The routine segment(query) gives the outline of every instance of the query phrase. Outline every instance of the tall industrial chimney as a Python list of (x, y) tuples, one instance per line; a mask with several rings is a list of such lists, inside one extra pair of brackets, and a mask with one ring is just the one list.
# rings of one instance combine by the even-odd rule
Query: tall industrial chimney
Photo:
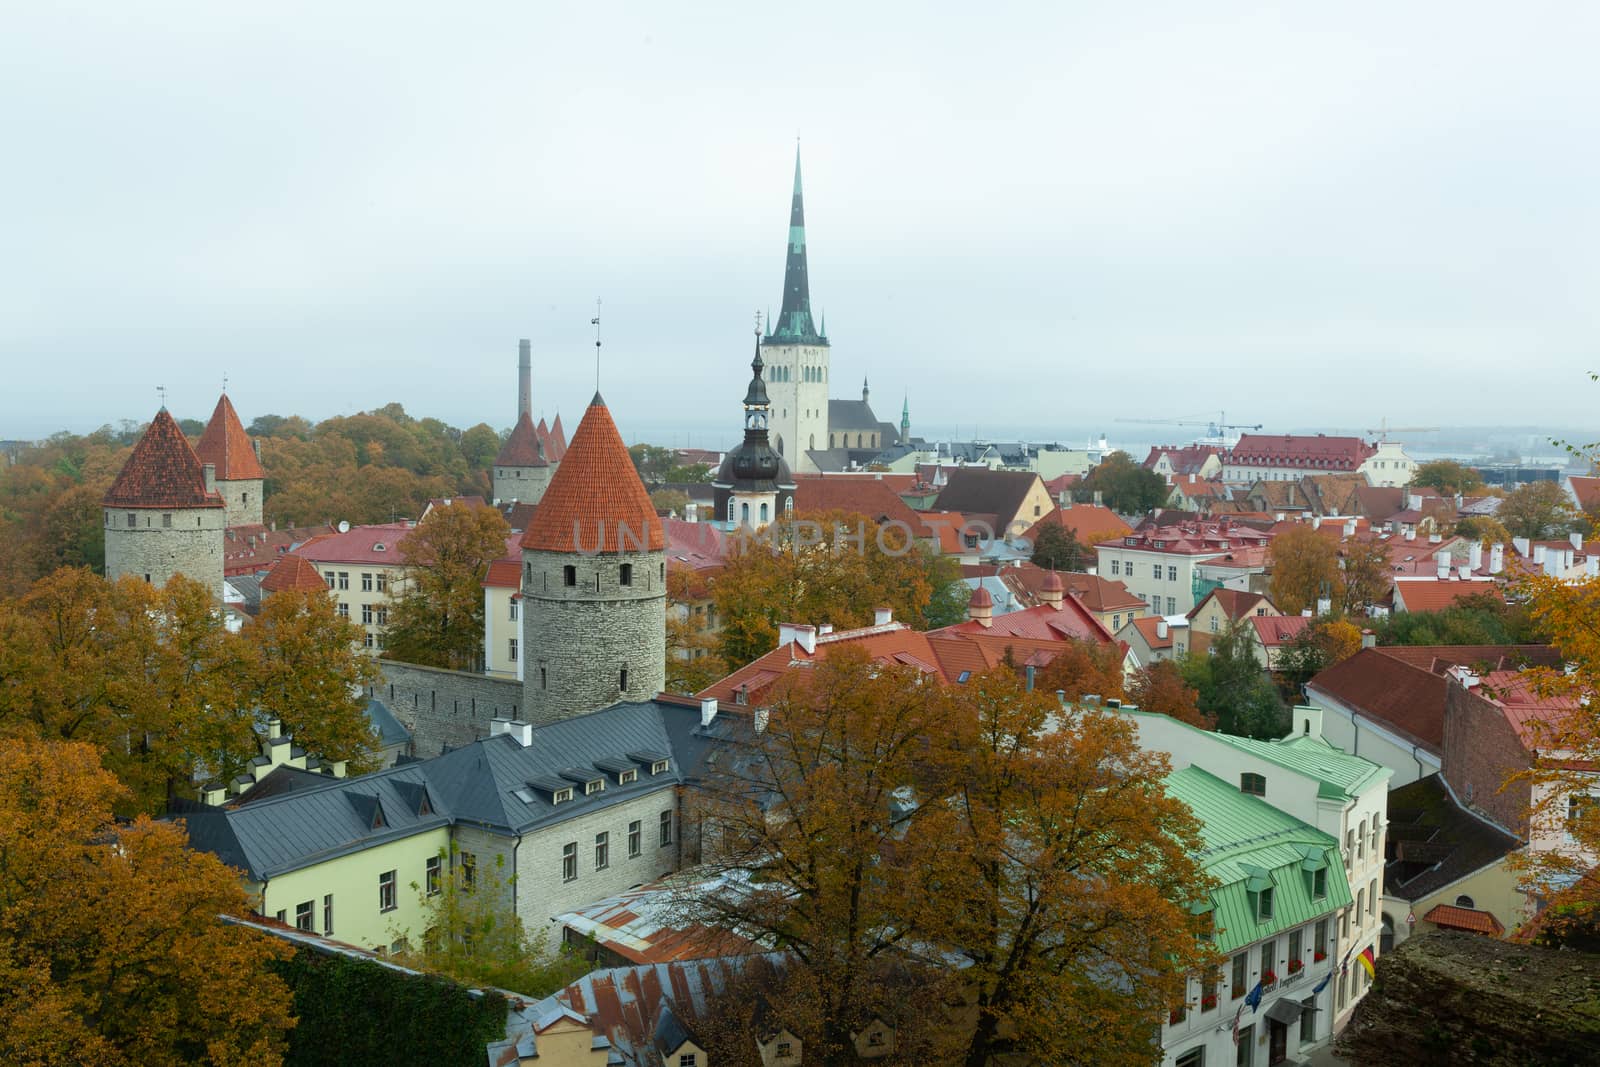
[(522, 338), (519, 342), (519, 369), (518, 420), (524, 415), (531, 416), (531, 340)]

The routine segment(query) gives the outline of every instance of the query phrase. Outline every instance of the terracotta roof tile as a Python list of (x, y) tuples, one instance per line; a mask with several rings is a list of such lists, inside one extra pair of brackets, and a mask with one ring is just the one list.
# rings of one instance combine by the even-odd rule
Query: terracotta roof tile
[(876, 478), (832, 477), (797, 477), (794, 501), (796, 511), (810, 513), (836, 510), (861, 515), (881, 524), (886, 521), (897, 520), (907, 525), (916, 536), (928, 536), (926, 522), (902, 500), (892, 485)]
[(103, 499), (103, 506), (131, 508), (222, 508), (224, 504), (218, 492), (206, 492), (203, 465), (176, 422), (163, 406), (135, 447), (131, 455)]
[(1423, 916), (1423, 920), (1439, 927), (1486, 934), (1496, 937), (1504, 936), (1505, 928), (1490, 912), (1442, 904), (1438, 904)]
[(495, 466), (538, 467), (549, 466), (549, 461), (544, 452), (543, 445), (528, 413), (523, 412), (494, 460)]
[(1024, 537), (1031, 541), (1036, 540), (1043, 527), (1047, 525), (1056, 525), (1072, 532), (1079, 543), (1088, 546), (1105, 539), (1122, 537), (1132, 532), (1132, 528), (1109, 508), (1092, 504), (1074, 504), (1067, 508), (1056, 508), (1042, 517), (1027, 530)]
[(1498, 582), (1491, 580), (1464, 580), (1452, 578), (1441, 581), (1437, 577), (1427, 578), (1396, 578), (1394, 587), (1397, 599), (1403, 602), (1404, 610), (1412, 612), (1440, 611), (1467, 597), (1484, 595), (1503, 600), (1504, 594)]
[(297, 552), (315, 563), (362, 563), (401, 566), (406, 562), (398, 544), (413, 527), (405, 522), (351, 527), (347, 532), (320, 536), (301, 545)]
[(313, 563), (298, 555), (290, 554), (279, 558), (261, 581), (261, 589), (265, 592), (278, 592), (290, 590), (327, 591), (328, 585)]
[(1259, 643), (1268, 648), (1280, 647), (1290, 643), (1314, 621), (1310, 618), (1298, 615), (1288, 616), (1251, 616), (1249, 620), (1255, 630)]
[(563, 460), (569, 446), (562, 424), (561, 417), (558, 412), (544, 439), (546, 453), (551, 462), (559, 463)]
[(224, 577), (254, 574), (268, 569), (288, 552), (316, 537), (333, 534), (335, 529), (326, 525), (307, 528), (282, 527), (275, 529), (264, 524), (247, 524), (228, 527), (224, 533)]
[(664, 549), (666, 541), (662, 523), (650, 501), (626, 447), (600, 395), (596, 394), (579, 424), (572, 441), (549, 484), (521, 543), (525, 549), (562, 552), (611, 552)]
[(215, 467), (215, 477), (220, 480), (257, 480), (265, 478), (265, 473), (255, 453), (254, 447), (227, 395), (222, 394), (195, 450), (202, 463), (212, 463)]
[(1581, 510), (1589, 511), (1600, 507), (1600, 477), (1574, 476), (1570, 478), (1573, 493)]

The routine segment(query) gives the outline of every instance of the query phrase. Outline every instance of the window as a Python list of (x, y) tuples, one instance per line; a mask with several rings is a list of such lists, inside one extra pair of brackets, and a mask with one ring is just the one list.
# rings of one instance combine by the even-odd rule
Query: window
[(397, 906), (396, 899), (396, 871), (390, 870), (379, 875), (380, 912), (386, 912), (395, 910)]
[(1175, 1067), (1204, 1067), (1204, 1060), (1205, 1046), (1201, 1045), (1187, 1051), (1179, 1056), (1175, 1062)]
[(382, 593), (386, 591), (387, 583), (387, 575), (383, 572), (378, 572), (375, 577), (376, 579), (376, 591)]
[(619, 671), (619, 691), (626, 692), (628, 688), (628, 667), (622, 667)]
[(1111, 629), (1114, 632), (1120, 629), (1120, 622), (1121, 618), (1120, 614), (1114, 614), (1112, 620), (1113, 624)]
[(439, 894), (441, 889), (442, 858), (436, 855), (428, 858), (426, 862), (425, 885), (426, 896), (432, 896)]
[(1318, 900), (1325, 899), (1327, 895), (1327, 869), (1316, 869), (1312, 874), (1312, 897)]
[(364, 647), (370, 649), (374, 647), (374, 637), (371, 633), (363, 634), (363, 643)]
[(1313, 1043), (1316, 1038), (1315, 1028), (1316, 996), (1307, 998), (1303, 1003), (1303, 1011), (1299, 1019), (1300, 1032), (1299, 1037), (1302, 1045)]
[(585, 795), (592, 795), (604, 790), (604, 779), (597, 779), (585, 782)]
[(1327, 919), (1317, 920), (1314, 928), (1312, 948), (1314, 962), (1318, 962), (1326, 956), (1327, 950)]
[(1113, 558), (1111, 565), (1111, 572), (1113, 576), (1120, 574), (1120, 561)]
[(334, 571), (324, 572), (324, 577), (330, 590), (336, 588), (336, 576)]
[(678, 1067), (697, 1067), (697, 1058), (695, 1053), (684, 1053), (678, 1057)]
[(276, 920), (280, 923), (286, 923), (286, 910), (278, 910), (275, 915)]
[(1160, 580), (1162, 576), (1162, 567), (1159, 563), (1153, 565), (1153, 576), (1155, 580)]
[(1470, 909), (1475, 909), (1475, 904), (1474, 900), (1470, 895), (1458, 895), (1455, 901), (1455, 906)]
[(1359, 924), (1361, 915), (1364, 910), (1365, 894), (1365, 889), (1358, 889), (1356, 897), (1356, 901), (1354, 910), (1355, 914), (1355, 921)]
[(337, 606), (337, 613), (340, 618), (348, 620), (350, 616), (349, 605), (346, 603), (339, 603)]
[(1360, 823), (1357, 835), (1355, 840), (1356, 856), (1359, 859), (1364, 858), (1365, 853), (1367, 830), (1367, 819), (1362, 819)]
[(363, 604), (361, 609), (362, 625), (372, 625), (374, 616), (373, 606), (369, 604)]
[(577, 880), (577, 842), (570, 842), (563, 846), (562, 857), (562, 876), (564, 882), (571, 882)]
[(126, 524), (128, 528), (134, 528), (136, 525), (136, 514), (131, 512), (126, 514)]
[(792, 1043), (788, 1041), (779, 1041), (776, 1046), (776, 1056), (779, 1058), (789, 1058), (792, 1054)]
[(669, 760), (660, 760), (652, 763), (651, 770), (652, 775), (666, 772), (669, 767)]
[(881, 1029), (875, 1029), (867, 1034), (867, 1044), (870, 1046), (882, 1046), (884, 1043), (884, 1035)]
[(1263, 775), (1250, 772), (1241, 773), (1240, 786), (1240, 792), (1250, 795), (1264, 797), (1266, 792), (1266, 781)]
[(387, 607), (383, 606), (379, 606), (376, 610), (376, 621), (379, 626), (387, 626)]
[(609, 832), (600, 832), (595, 835), (594, 854), (594, 865), (596, 871), (603, 870), (609, 866)]
[(1276, 983), (1278, 977), (1275, 972), (1276, 960), (1276, 939), (1269, 939), (1260, 946), (1258, 959), (1259, 971), (1259, 981), (1265, 987), (1270, 987)]
[(163, 528), (172, 528), (172, 517), (170, 513), (163, 513), (162, 521)]
[(618, 775), (618, 785), (631, 783), (637, 780), (637, 770), (622, 770)]
[(661, 847), (666, 847), (671, 845), (673, 841), (673, 813), (669, 810), (660, 812), (659, 823), (659, 843)]
[(1368, 895), (1368, 914), (1369, 918), (1376, 914), (1376, 910), (1378, 897), (1377, 888), (1377, 881), (1375, 877), (1369, 882)]
[(547, 686), (547, 669), (542, 666), (539, 669), (540, 688), (544, 690)]
[(1176, 614), (1176, 599), (1169, 595), (1166, 599), (1166, 605), (1168, 615)]
[(1247, 992), (1248, 958), (1246, 954), (1242, 953), (1233, 957), (1232, 964), (1231, 989), (1231, 999), (1237, 999), (1244, 996)]
[(473, 853), (462, 851), (459, 858), (459, 872), (461, 888), (466, 892), (473, 892), (476, 884), (476, 859)]
[(1258, 921), (1266, 922), (1273, 918), (1274, 909), (1273, 888), (1269, 886), (1261, 890), (1257, 895), (1257, 915)]
[(1288, 970), (1290, 974), (1294, 974), (1303, 968), (1302, 932), (1298, 928), (1288, 935)]
[(573, 800), (573, 789), (568, 787), (552, 791), (552, 805)]
[(509, 602), (509, 621), (514, 622), (518, 620), (518, 602), (514, 599)]
[(619, 584), (623, 586), (632, 586), (633, 566), (631, 563), (622, 563), (619, 569)]
[(1178, 580), (1178, 570), (1176, 566), (1168, 566), (1167, 571), (1167, 580), (1174, 582)]
[(628, 826), (628, 857), (633, 858), (640, 856), (642, 851), (642, 821), (635, 820), (630, 822)]
[(1341, 940), (1348, 940), (1350, 931), (1350, 909), (1347, 907), (1340, 912), (1340, 931), (1339, 936)]
[(302, 931), (314, 932), (314, 901), (307, 901), (297, 904), (295, 916), (295, 928)]
[(323, 897), (323, 933), (330, 936), (334, 930), (334, 915), (333, 894), (328, 894)]
[(341, 590), (349, 590), (349, 572), (342, 571), (338, 573), (338, 588)]
[(568, 564), (563, 567), (563, 584), (568, 587), (575, 587), (577, 583), (576, 578), (576, 566)]
[(373, 589), (373, 574), (370, 572), (363, 572), (361, 575), (361, 590), (364, 592), (371, 592)]
[(515, 662), (518, 658), (518, 638), (510, 638), (508, 641), (508, 657), (510, 661)]

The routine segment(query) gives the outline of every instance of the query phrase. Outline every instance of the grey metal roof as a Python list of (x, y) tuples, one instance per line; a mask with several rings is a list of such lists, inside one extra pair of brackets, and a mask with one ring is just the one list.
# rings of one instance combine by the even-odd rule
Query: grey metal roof
[(366, 708), (366, 715), (372, 728), (377, 734), (382, 748), (409, 744), (412, 739), (411, 733), (395, 716), (383, 701), (375, 697), (368, 700)]
[[(246, 871), (258, 881), (356, 851), (459, 821), (509, 835), (519, 835), (690, 780), (717, 732), (700, 730), (698, 707), (648, 702), (618, 705), (584, 716), (534, 729), (532, 744), (524, 749), (511, 734), (487, 738), (428, 760), (405, 763), (361, 777), (302, 784), (297, 790), (224, 811), (192, 803), (184, 805), (193, 844)], [(597, 767), (599, 761), (627, 761), (631, 764), (668, 760), (668, 770), (654, 775), (643, 765), (636, 781), (625, 784), (608, 781), (605, 789), (590, 796), (575, 788), (572, 800), (553, 805), (550, 787), (567, 788), (563, 770)], [(578, 773), (603, 778), (603, 771), (591, 769)]]
[(874, 432), (879, 430), (882, 423), (873, 412), (868, 401), (854, 400), (830, 399), (828, 403), (828, 429), (835, 432), (850, 431)]

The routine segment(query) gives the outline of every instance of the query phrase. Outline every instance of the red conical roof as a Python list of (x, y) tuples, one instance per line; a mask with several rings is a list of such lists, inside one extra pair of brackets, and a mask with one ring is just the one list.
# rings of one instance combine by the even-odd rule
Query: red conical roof
[(495, 466), (540, 467), (549, 465), (542, 451), (537, 432), (528, 413), (523, 412), (495, 459)]
[(264, 479), (264, 472), (255, 454), (253, 446), (227, 395), (222, 394), (201, 439), (195, 450), (202, 462), (215, 465), (215, 477), (220, 480), (251, 480)]
[(552, 462), (560, 462), (568, 448), (568, 443), (561, 422), (561, 418), (558, 412), (551, 426), (548, 435), (545, 440), (547, 454)]
[(315, 565), (301, 556), (291, 554), (280, 557), (261, 581), (260, 588), (267, 592), (280, 592), (290, 590), (326, 591), (328, 587)]
[(133, 452), (102, 500), (107, 507), (169, 508), (223, 507), (219, 493), (206, 491), (203, 465), (180, 428), (164, 406), (134, 448)]
[(553, 476), (522, 539), (522, 548), (558, 552), (610, 552), (664, 549), (664, 530), (609, 412), (597, 393), (579, 424), (566, 455)]
[(979, 584), (969, 598), (969, 607), (976, 608), (990, 608), (994, 605), (992, 596), (985, 587)]

